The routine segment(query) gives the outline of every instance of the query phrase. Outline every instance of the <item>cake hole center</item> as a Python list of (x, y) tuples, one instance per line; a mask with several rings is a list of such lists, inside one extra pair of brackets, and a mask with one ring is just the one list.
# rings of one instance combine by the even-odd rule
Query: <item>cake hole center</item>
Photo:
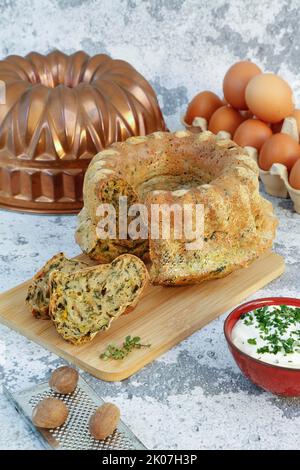
[(42, 71), (32, 77), (28, 80), (33, 84), (40, 84), (48, 88), (53, 89), (59, 87), (66, 87), (72, 89), (85, 82), (81, 74), (76, 76), (71, 76), (67, 72), (64, 76), (60, 76), (58, 72), (52, 73), (46, 71)]
[(138, 188), (138, 191), (142, 199), (144, 199), (148, 193), (159, 190), (175, 191), (178, 190), (188, 190), (195, 187), (199, 186), (208, 182), (203, 179), (203, 177), (188, 173), (188, 174), (177, 176), (179, 175), (160, 175), (143, 182)]

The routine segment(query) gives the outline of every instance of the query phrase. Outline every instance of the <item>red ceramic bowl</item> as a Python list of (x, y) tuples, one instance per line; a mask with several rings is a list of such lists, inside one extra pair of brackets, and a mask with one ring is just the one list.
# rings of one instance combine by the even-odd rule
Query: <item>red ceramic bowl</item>
[(253, 383), (267, 391), (280, 395), (293, 397), (300, 396), (300, 369), (294, 369), (266, 363), (252, 357), (238, 349), (233, 343), (231, 337), (232, 329), (242, 314), (246, 313), (252, 310), (266, 306), (279, 305), (287, 305), (300, 307), (300, 299), (280, 297), (274, 297), (255, 300), (243, 304), (231, 312), (225, 321), (224, 328), (224, 333), (230, 350), (237, 364), (246, 377), (250, 379)]

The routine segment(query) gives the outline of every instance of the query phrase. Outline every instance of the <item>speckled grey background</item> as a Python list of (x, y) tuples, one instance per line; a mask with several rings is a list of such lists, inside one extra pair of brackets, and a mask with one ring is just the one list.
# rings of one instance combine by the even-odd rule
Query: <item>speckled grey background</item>
[[(97, 0), (1, 0), (0, 5), (0, 56), (15, 53), (24, 54), (32, 50), (46, 52), (55, 47), (68, 52), (83, 49), (92, 54), (102, 52), (128, 60), (150, 80), (156, 90), (169, 127), (175, 129), (188, 101), (197, 91), (209, 88), (221, 94), (222, 78), (227, 68), (238, 59), (250, 58), (267, 70), (278, 72), (292, 84), (300, 105), (299, 69), (300, 65), (300, 1), (270, 0), (207, 1), (187, 0)], [(262, 448), (273, 449), (300, 448), (300, 401), (275, 397), (258, 389), (241, 375), (229, 354), (222, 334), (223, 316), (123, 383), (103, 383), (85, 374), (86, 378), (105, 399), (114, 401), (121, 407), (123, 418), (150, 449)], [(16, 214), (0, 211), (0, 291), (10, 288), (32, 275), (53, 253), (63, 249), (71, 256), (79, 252), (73, 240), (76, 217), (53, 217)], [(0, 326), (0, 381), (15, 390), (29, 386), (45, 378), (50, 370), (63, 362), (57, 357), (6, 328)], [(275, 205), (280, 224), (275, 249), (286, 257), (287, 269), (285, 275), (255, 295), (284, 295), (299, 296), (300, 266), (300, 216), (292, 212), (290, 202), (270, 198)], [(0, 394), (0, 448), (41, 448), (39, 443), (4, 397)]]

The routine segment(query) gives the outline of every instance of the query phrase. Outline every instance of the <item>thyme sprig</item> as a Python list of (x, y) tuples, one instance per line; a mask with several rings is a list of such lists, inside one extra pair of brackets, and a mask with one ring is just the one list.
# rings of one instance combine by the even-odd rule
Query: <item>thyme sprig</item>
[(113, 344), (109, 344), (105, 350), (100, 356), (100, 359), (105, 360), (113, 359), (114, 360), (121, 360), (125, 358), (131, 351), (135, 349), (148, 348), (152, 345), (150, 344), (141, 344), (141, 337), (135, 337), (127, 336), (120, 347)]

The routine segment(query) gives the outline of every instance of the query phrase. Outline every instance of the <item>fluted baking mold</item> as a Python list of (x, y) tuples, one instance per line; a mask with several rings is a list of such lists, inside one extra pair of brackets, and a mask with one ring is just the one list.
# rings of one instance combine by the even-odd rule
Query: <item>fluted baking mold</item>
[(0, 104), (0, 207), (29, 211), (53, 213), (77, 212), (82, 206), (82, 187), (84, 175), (91, 158), (96, 154), (114, 142), (126, 140), (130, 136), (143, 135), (166, 128), (155, 93), (149, 83), (127, 62), (120, 60), (114, 60), (103, 53), (92, 57), (82, 51), (67, 55), (57, 50), (46, 55), (33, 52), (24, 57), (14, 55), (0, 61), (0, 83), (5, 89), (5, 104)]

